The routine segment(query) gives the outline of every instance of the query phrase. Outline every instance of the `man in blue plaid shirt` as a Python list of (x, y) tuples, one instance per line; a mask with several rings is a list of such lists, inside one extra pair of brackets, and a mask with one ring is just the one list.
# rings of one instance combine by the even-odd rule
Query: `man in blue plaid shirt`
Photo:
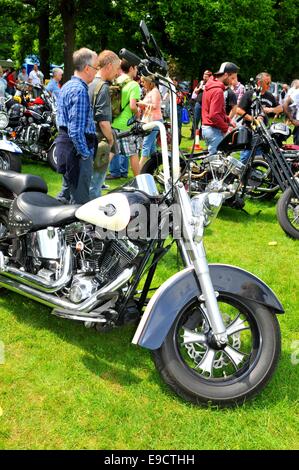
[(96, 146), (95, 126), (93, 118), (93, 113), (88, 93), (88, 84), (92, 82), (96, 74), (98, 63), (98, 57), (96, 53), (86, 48), (83, 48), (73, 53), (74, 73), (71, 79), (63, 86), (59, 97), (57, 118), (59, 130), (59, 134), (56, 140), (57, 168), (58, 172), (63, 174), (63, 189), (57, 199), (64, 199), (73, 204), (84, 204), (90, 200), (89, 191), (93, 165), (93, 159)]

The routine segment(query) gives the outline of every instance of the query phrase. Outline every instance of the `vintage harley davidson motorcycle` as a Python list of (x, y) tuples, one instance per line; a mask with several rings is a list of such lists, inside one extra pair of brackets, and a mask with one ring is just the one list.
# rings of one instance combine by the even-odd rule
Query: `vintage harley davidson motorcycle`
[[(159, 194), (152, 175), (139, 175), (129, 184), (81, 206), (63, 205), (47, 194), (46, 184), (38, 176), (0, 173), (0, 286), (40, 302), (51, 308), (53, 314), (66, 319), (83, 322), (85, 326), (102, 331), (137, 319), (139, 323), (133, 339), (134, 344), (151, 350), (155, 364), (162, 378), (177, 395), (195, 404), (210, 403), (226, 406), (241, 403), (260, 392), (270, 379), (278, 362), (280, 350), (280, 330), (276, 314), (283, 313), (283, 307), (271, 289), (261, 279), (238, 267), (221, 264), (208, 264), (203, 243), (204, 229), (218, 213), (222, 203), (222, 195), (212, 191), (190, 198), (184, 186), (179, 180), (179, 154), (175, 88), (167, 74), (167, 65), (145, 23), (141, 21), (145, 58), (141, 59), (123, 48), (119, 55), (138, 65), (143, 74), (152, 74), (171, 89), (172, 143), (172, 165), (170, 169), (165, 127), (160, 121), (141, 125), (145, 133), (158, 125), (161, 137), (164, 172), (165, 193)], [(175, 242), (185, 267), (160, 286), (148, 301), (148, 296), (155, 271), (160, 260)], [(141, 293), (137, 290), (141, 278), (146, 272), (146, 277)], [(146, 52), (153, 50), (154, 56)]]

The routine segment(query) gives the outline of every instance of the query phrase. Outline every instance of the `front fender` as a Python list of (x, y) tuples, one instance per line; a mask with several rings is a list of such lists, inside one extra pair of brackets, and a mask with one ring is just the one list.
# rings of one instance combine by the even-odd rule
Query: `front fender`
[[(151, 299), (146, 309), (135, 334), (132, 342), (146, 348), (154, 350), (160, 347), (178, 314), (184, 307), (194, 299), (201, 295), (201, 290), (193, 267), (189, 267), (175, 274), (164, 283), (160, 287)], [(284, 309), (272, 290), (261, 280), (252, 274), (240, 268), (228, 265), (216, 264), (209, 264), (210, 273), (214, 289), (221, 294), (232, 294), (237, 297), (254, 301), (267, 307), (276, 313), (283, 313)]]
[(7, 140), (0, 140), (0, 150), (8, 151), (8, 152), (21, 154), (22, 152), (22, 151), (18, 145), (11, 141)]

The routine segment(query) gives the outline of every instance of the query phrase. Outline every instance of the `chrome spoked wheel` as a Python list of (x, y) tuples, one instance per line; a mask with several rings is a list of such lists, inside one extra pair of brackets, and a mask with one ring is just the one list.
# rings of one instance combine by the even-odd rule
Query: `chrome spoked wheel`
[[(190, 316), (190, 312), (186, 312), (186, 316), (183, 316), (178, 326), (177, 339), (178, 354), (185, 365), (205, 379), (210, 380), (216, 379), (221, 381), (230, 379), (241, 372), (249, 369), (251, 363), (258, 357), (259, 345), (261, 341), (258, 330), (255, 323), (243, 312), (241, 308), (230, 304), (226, 301), (220, 301), (219, 306), (227, 330), (228, 338), (228, 345), (223, 349), (219, 349), (211, 336), (209, 326), (202, 311), (197, 308)], [(192, 323), (197, 316), (199, 324), (193, 331), (188, 328), (188, 324)]]
[(195, 404), (211, 402), (221, 406), (230, 406), (242, 402), (246, 399), (255, 395), (266, 385), (273, 373), (277, 363), (280, 351), (280, 330), (276, 317), (266, 308), (251, 301), (230, 296), (222, 296), (218, 298), (219, 306), (226, 328), (229, 342), (221, 348), (216, 343), (202, 306), (196, 301), (186, 307), (178, 316), (160, 349), (154, 351), (153, 355), (156, 366), (163, 380), (182, 398)]

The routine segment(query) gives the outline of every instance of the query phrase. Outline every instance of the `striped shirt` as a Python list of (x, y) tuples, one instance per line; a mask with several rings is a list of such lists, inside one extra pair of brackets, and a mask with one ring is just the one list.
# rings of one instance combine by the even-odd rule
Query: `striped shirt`
[(59, 98), (58, 105), (57, 116), (58, 126), (67, 128), (67, 132), (77, 151), (83, 158), (93, 157), (94, 151), (88, 147), (86, 139), (86, 134), (95, 134), (95, 126), (93, 118), (93, 112), (88, 93), (88, 86), (85, 81), (73, 75), (72, 78), (62, 87)]

